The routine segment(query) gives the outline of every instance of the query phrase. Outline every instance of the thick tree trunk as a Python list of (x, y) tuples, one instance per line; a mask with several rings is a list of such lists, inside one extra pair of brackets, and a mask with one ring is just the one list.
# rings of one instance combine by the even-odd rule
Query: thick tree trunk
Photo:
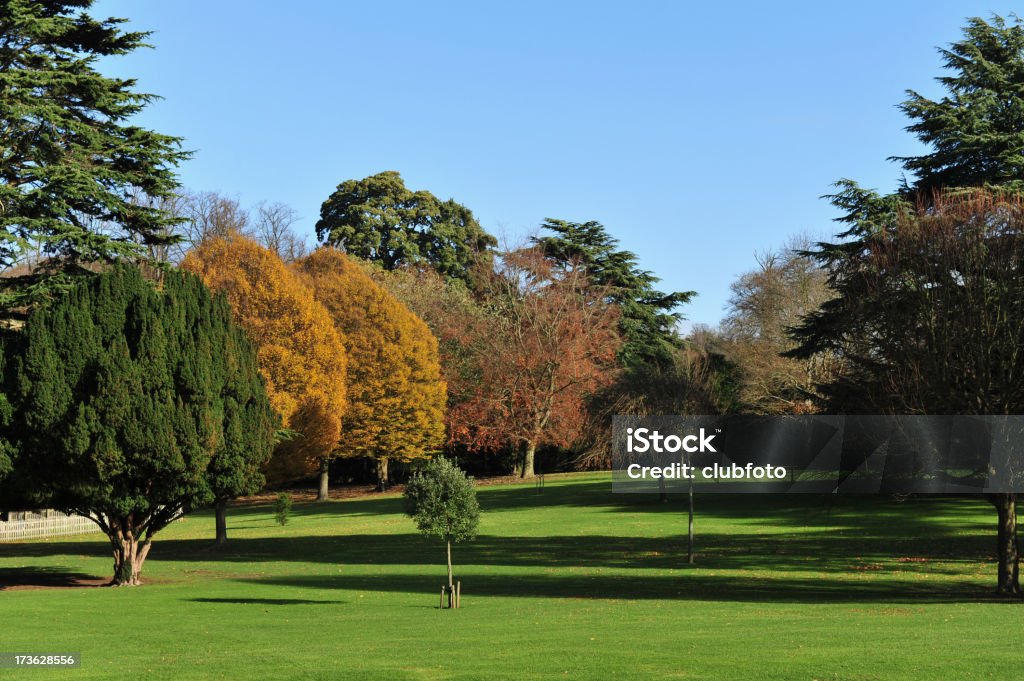
[(989, 500), (996, 508), (998, 516), (997, 552), (998, 562), (997, 593), (1007, 595), (1021, 595), (1019, 580), (1019, 555), (1017, 539), (1016, 494), (1003, 493), (989, 495)]
[(520, 478), (531, 478), (535, 477), (534, 459), (535, 460), (536, 445), (534, 441), (528, 441), (523, 444), (522, 448)]
[(114, 575), (111, 582), (111, 586), (135, 586), (141, 584), (141, 571), (151, 545), (149, 540), (141, 541), (130, 533), (116, 531), (110, 538), (113, 547), (114, 563)]
[(380, 457), (376, 459), (377, 487), (378, 491), (385, 491), (389, 486), (389, 474), (388, 470), (389, 464), (389, 459), (386, 457)]
[(319, 501), (327, 501), (329, 498), (329, 473), (328, 469), (329, 465), (329, 460), (325, 458), (320, 459), (319, 481), (318, 494), (316, 500)]
[(224, 545), (227, 541), (226, 516), (227, 499), (221, 499), (216, 502), (215, 507), (215, 512), (216, 536), (215, 543), (218, 545)]

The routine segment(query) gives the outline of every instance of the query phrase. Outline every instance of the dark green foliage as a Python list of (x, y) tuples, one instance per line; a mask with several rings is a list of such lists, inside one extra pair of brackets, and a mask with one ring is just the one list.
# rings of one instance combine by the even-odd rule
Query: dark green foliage
[(429, 462), (422, 471), (414, 474), (407, 484), (403, 498), (406, 514), (411, 516), (422, 533), (439, 537), (449, 542), (467, 541), (476, 537), (478, 527), (480, 511), (472, 478), (467, 476), (453, 461), (439, 457)]
[(911, 90), (901, 108), (914, 122), (907, 129), (931, 150), (921, 156), (893, 157), (916, 178), (904, 187), (926, 194), (936, 188), (996, 185), (1024, 190), (1024, 28), (1015, 16), (1009, 24), (1001, 17), (995, 15), (990, 23), (978, 18), (969, 19), (963, 31), (963, 39), (939, 51), (948, 74), (937, 79), (947, 92), (940, 100), (931, 100)]
[(180, 150), (180, 139), (149, 131), (130, 122), (154, 97), (134, 91), (135, 80), (103, 77), (95, 68), (98, 58), (126, 54), (144, 45), (147, 33), (121, 31), (122, 19), (95, 20), (85, 13), (92, 0), (52, 1), (9, 0), (0, 4), (0, 187), (0, 270), (25, 264), (25, 257), (35, 250), (46, 261), (39, 267), (21, 267), (15, 276), (0, 280), (0, 309), (8, 310), (43, 300), (70, 285), (75, 275), (86, 273), (91, 262), (144, 257), (148, 247), (168, 243), (175, 218), (133, 199), (143, 196), (158, 198), (169, 196), (178, 185), (172, 168), (189, 155)]
[(292, 509), (293, 501), (290, 494), (282, 492), (277, 495), (273, 507), (275, 518), (277, 523), (282, 526), (287, 524)]
[(670, 365), (681, 342), (675, 327), (682, 317), (675, 308), (690, 301), (695, 292), (675, 292), (666, 294), (653, 288), (659, 279), (650, 272), (638, 268), (635, 253), (617, 249), (618, 241), (598, 222), (577, 223), (547, 218), (541, 227), (555, 234), (533, 239), (548, 257), (565, 266), (580, 266), (585, 269), (593, 286), (607, 288), (609, 297), (621, 310), (620, 331), (624, 341), (618, 357), (625, 367), (634, 368), (644, 365)]
[(408, 265), (428, 264), (447, 277), (461, 280), (473, 287), (473, 271), (480, 261), (489, 262), (497, 239), (484, 231), (469, 209), (452, 200), (442, 201), (427, 191), (408, 190), (398, 172), (387, 171), (359, 180), (348, 180), (340, 184), (335, 191), (322, 205), (320, 219), (316, 225), (317, 236), (323, 242), (337, 247), (354, 256), (380, 263), (388, 271)]
[[(20, 455), (16, 473), (33, 490), (29, 502), (91, 517), (110, 536), (117, 552), (120, 542), (145, 542), (174, 518), (194, 506), (257, 491), (263, 483), (260, 466), (270, 458), (277, 421), (266, 397), (254, 350), (241, 330), (231, 323), (231, 312), (223, 296), (212, 298), (199, 279), (183, 272), (167, 272), (160, 291), (133, 266), (122, 265), (81, 283), (50, 305), (35, 309), (27, 321), (22, 349), (12, 355)], [(133, 574), (118, 574), (117, 582), (136, 583), (144, 552)]]

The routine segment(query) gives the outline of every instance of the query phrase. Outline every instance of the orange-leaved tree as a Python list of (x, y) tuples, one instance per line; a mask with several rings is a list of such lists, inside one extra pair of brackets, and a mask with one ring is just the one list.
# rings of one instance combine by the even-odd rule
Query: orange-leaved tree
[(441, 378), (437, 341), (426, 324), (389, 292), (372, 280), (360, 264), (337, 249), (324, 246), (297, 263), (297, 267), (308, 279), (317, 299), (327, 308), (344, 340), (349, 359), (348, 370), (349, 405), (338, 451), (343, 456), (366, 456), (376, 460), (379, 486), (382, 490), (388, 483), (388, 461), (427, 458), (441, 447), (444, 441), (445, 384)]
[(534, 477), (534, 456), (538, 445), (571, 446), (577, 442), (587, 422), (589, 397), (612, 383), (620, 372), (616, 357), (622, 342), (617, 330), (619, 311), (606, 288), (594, 286), (582, 267), (549, 259), (536, 247), (503, 253), (495, 272), (480, 285), (495, 313), (485, 335), (470, 346), (480, 354), (480, 390), (453, 409), (452, 421), (462, 424), (459, 440), (471, 449), (489, 449), (506, 446), (516, 449), (516, 472), (522, 477)]
[(285, 427), (294, 433), (278, 444), (266, 472), (270, 482), (280, 482), (309, 474), (313, 465), (321, 471), (320, 500), (327, 497), (327, 463), (336, 451), (348, 402), (346, 386), (348, 361), (344, 343), (330, 315), (304, 283), (275, 253), (240, 235), (206, 241), (189, 253), (181, 265), (201, 276), (209, 288), (226, 294), (237, 320), (257, 347), (260, 370), (266, 380), (268, 396), (272, 405), (281, 415)]

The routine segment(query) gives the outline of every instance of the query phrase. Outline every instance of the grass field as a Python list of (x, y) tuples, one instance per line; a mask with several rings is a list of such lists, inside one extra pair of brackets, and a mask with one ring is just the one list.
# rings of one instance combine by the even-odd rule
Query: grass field
[(80, 652), (81, 669), (0, 670), (0, 679), (655, 679), (1012, 679), (1024, 676), (1024, 646), (1019, 636), (1022, 603), (992, 600), (994, 514), (982, 500), (912, 499), (901, 502), (879, 497), (705, 496), (697, 498), (698, 564), (685, 566), (685, 498), (659, 505), (654, 498), (612, 495), (607, 474), (580, 474), (550, 478), (542, 494), (529, 484), (481, 487), (481, 536), (475, 543), (455, 548), (456, 575), (463, 585), (463, 609), (443, 612), (436, 607), (445, 573), (443, 544), (418, 536), (395, 495), (297, 505), (291, 523), (280, 528), (267, 505), (232, 509), (229, 547), (211, 548), (212, 516), (198, 512), (166, 530), (156, 541), (139, 588), (26, 588), (110, 575), (111, 564), (102, 535), (0, 545), (0, 585), (20, 585), (0, 592), (0, 651)]

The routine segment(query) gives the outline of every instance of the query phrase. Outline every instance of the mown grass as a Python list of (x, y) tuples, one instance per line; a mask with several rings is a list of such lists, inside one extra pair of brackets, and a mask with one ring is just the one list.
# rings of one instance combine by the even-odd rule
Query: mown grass
[(21, 585), (1, 592), (0, 651), (80, 652), (82, 667), (68, 670), (0, 670), (0, 678), (65, 679), (670, 679), (1013, 679), (1024, 675), (1024, 649), (1018, 636), (1021, 603), (992, 598), (994, 515), (983, 501), (973, 499), (706, 495), (697, 499), (697, 564), (685, 565), (685, 498), (661, 505), (653, 498), (612, 494), (605, 473), (550, 477), (542, 494), (529, 485), (482, 487), (482, 534), (475, 543), (455, 548), (456, 576), (463, 582), (463, 609), (443, 612), (437, 606), (445, 572), (441, 542), (417, 536), (394, 495), (298, 505), (288, 526), (275, 525), (270, 505), (234, 508), (229, 516), (230, 543), (220, 550), (211, 546), (212, 518), (199, 512), (171, 527), (156, 540), (140, 588), (24, 588), (108, 575), (111, 563), (101, 536), (0, 545), (0, 585)]

